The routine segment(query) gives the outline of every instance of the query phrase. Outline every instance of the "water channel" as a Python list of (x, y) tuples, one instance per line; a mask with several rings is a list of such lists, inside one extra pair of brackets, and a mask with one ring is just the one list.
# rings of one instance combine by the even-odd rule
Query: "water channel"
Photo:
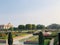
[[(24, 44), (24, 42), (16, 41), (15, 42), (14, 40), (13, 45), (39, 45), (37, 44)], [(0, 45), (6, 45), (6, 43), (0, 43)]]
[[(32, 43), (34, 44), (30, 43), (23, 43), (28, 39), (30, 38), (24, 38), (26, 39), (19, 41), (21, 40), (15, 41), (14, 40), (13, 45), (38, 45), (38, 43)], [(0, 45), (6, 45), (6, 43), (0, 43)]]

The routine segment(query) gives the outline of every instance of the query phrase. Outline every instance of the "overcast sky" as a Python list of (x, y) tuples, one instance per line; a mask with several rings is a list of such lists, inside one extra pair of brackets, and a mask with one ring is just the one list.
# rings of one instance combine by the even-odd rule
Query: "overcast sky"
[(60, 24), (60, 0), (0, 0), (0, 24), (6, 24), (10, 22), (15, 26), (18, 26), (20, 24), (39, 24), (48, 25), (54, 23)]

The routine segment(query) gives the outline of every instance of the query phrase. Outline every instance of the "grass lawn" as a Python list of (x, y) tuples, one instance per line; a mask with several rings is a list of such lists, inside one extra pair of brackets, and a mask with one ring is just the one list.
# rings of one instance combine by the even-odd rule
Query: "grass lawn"
[[(12, 36), (13, 38), (19, 36), (26, 36), (30, 34), (24, 33), (19, 33), (13, 34), (12, 32)], [(4, 36), (0, 36), (0, 39), (4, 39), (4, 40), (8, 39), (8, 34)], [(2, 34), (2, 33), (1, 32), (1, 34)], [(4, 35), (4, 34), (3, 33), (3, 35)]]

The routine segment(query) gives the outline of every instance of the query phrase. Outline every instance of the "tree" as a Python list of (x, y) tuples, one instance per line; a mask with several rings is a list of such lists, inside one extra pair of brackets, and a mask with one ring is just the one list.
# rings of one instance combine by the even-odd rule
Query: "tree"
[(48, 25), (47, 28), (50, 29), (60, 29), (60, 25), (58, 24), (50, 24), (52, 25)]
[(38, 24), (36, 27), (36, 29), (44, 29), (46, 27), (43, 25)]
[(44, 40), (43, 33), (41, 32), (39, 32), (39, 45), (44, 45)]
[(9, 30), (13, 31), (14, 29), (15, 28), (11, 27), (7, 30)]
[(17, 27), (13, 27), (14, 30), (18, 30), (18, 28)]
[(11, 32), (9, 32), (8, 37), (8, 43), (9, 45), (13, 45), (13, 40)]
[(20, 25), (19, 24), (18, 29), (24, 30), (25, 28), (25, 26), (24, 25)]
[(29, 30), (33, 29), (32, 28), (32, 24), (26, 24), (25, 28)]
[(35, 33), (32, 35), (38, 35), (39, 36), (38, 41), (39, 39), (39, 45), (44, 45), (44, 37), (42, 32), (38, 32), (40, 33)]
[(32, 30), (36, 29), (36, 28), (35, 24), (32, 24)]

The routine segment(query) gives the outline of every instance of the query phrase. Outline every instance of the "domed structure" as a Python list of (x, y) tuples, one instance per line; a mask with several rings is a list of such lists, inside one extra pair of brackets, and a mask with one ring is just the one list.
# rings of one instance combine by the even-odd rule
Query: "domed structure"
[(5, 25), (0, 25), (0, 29), (8, 29), (14, 26), (10, 23), (9, 23)]

